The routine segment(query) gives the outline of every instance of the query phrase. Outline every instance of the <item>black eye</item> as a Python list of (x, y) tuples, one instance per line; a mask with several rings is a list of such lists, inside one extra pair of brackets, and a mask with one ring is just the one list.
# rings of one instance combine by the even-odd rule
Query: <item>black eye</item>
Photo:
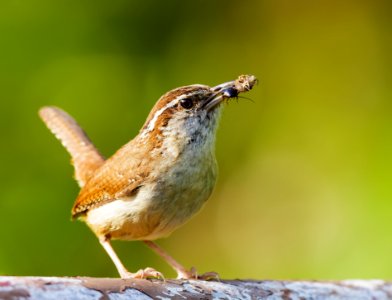
[(239, 93), (237, 89), (230, 87), (222, 91), (224, 95), (230, 98), (232, 98), (237, 97)]
[(181, 100), (180, 99), (180, 103), (183, 108), (188, 109), (192, 108), (194, 104), (192, 99), (188, 98), (186, 98)]

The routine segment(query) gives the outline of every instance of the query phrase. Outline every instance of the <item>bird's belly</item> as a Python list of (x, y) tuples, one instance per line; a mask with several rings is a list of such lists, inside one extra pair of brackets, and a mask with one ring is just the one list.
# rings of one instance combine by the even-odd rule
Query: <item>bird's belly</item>
[[(191, 177), (190, 179), (179, 171), (171, 176), (166, 176), (164, 180), (159, 180), (154, 184), (147, 184), (141, 187), (135, 197), (127, 199), (118, 199), (102, 205), (91, 210), (86, 215), (85, 220), (91, 229), (99, 236), (106, 236), (113, 239), (130, 240), (152, 240), (166, 236), (190, 219), (195, 213), (199, 211), (212, 192), (216, 176), (216, 169), (210, 168), (204, 172), (198, 172), (197, 176), (202, 176), (202, 179)], [(184, 176), (179, 179), (178, 176)]]

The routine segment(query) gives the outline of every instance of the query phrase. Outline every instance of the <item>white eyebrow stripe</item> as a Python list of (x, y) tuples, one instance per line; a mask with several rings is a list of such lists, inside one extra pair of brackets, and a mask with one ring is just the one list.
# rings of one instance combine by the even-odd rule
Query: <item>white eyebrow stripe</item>
[(191, 92), (177, 97), (173, 100), (157, 111), (156, 111), (154, 115), (149, 122), (144, 130), (143, 129), (142, 137), (144, 137), (150, 132), (154, 129), (156, 123), (160, 115), (162, 115), (164, 111), (175, 106), (178, 102), (179, 101), (193, 95), (197, 93), (198, 92)]

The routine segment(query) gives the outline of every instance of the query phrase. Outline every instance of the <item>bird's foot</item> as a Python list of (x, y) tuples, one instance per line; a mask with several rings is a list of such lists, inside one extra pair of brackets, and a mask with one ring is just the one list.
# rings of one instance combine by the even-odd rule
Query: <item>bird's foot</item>
[(219, 274), (215, 272), (207, 272), (203, 274), (198, 274), (198, 273), (195, 267), (193, 267), (189, 270), (179, 270), (178, 273), (177, 279), (194, 279), (210, 281), (210, 280), (215, 281), (220, 281)]
[(152, 268), (148, 267), (149, 268), (141, 269), (135, 273), (135, 277), (133, 278), (145, 279), (150, 278), (159, 279), (163, 279), (164, 281), (164, 277), (162, 273)]
[(121, 278), (127, 279), (131, 278), (136, 279), (160, 279), (164, 280), (164, 277), (162, 273), (152, 268), (148, 267), (148, 268), (138, 270), (136, 273), (132, 273), (127, 271), (122, 272), (121, 274)]

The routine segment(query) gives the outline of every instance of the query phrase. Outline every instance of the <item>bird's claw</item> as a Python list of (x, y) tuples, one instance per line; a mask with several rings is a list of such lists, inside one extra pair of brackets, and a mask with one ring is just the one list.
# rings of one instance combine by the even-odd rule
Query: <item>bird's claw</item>
[(160, 279), (164, 280), (164, 277), (162, 273), (152, 268), (148, 267), (148, 268), (138, 270), (135, 274), (135, 276), (134, 278), (144, 279), (151, 278), (156, 279)]
[(212, 280), (213, 281), (220, 281), (219, 274), (215, 272), (207, 272), (203, 274), (198, 274), (198, 273), (195, 267), (193, 267), (189, 270), (187, 270), (179, 272), (178, 273), (177, 279), (195, 279), (208, 281)]
[(122, 278), (126, 278), (126, 279), (130, 278), (137, 279), (160, 279), (164, 280), (165, 279), (162, 273), (152, 268), (148, 267), (148, 268), (138, 270), (136, 273), (126, 272), (122, 274), (121, 275)]

